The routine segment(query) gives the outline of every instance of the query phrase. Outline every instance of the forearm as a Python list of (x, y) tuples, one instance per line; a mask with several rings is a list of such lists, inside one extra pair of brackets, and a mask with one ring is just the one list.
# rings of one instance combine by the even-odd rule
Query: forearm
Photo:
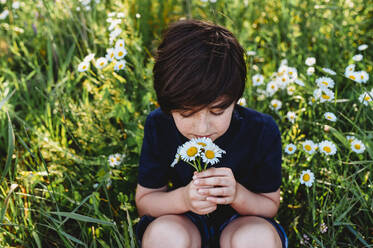
[(167, 192), (154, 192), (144, 195), (140, 199), (136, 199), (136, 203), (138, 211), (140, 216), (145, 215), (149, 215), (154, 217), (158, 217), (167, 214), (180, 214), (188, 211), (186, 206), (184, 202), (183, 193), (184, 187), (183, 187)]
[(235, 200), (233, 201), (231, 205), (239, 214), (244, 215), (250, 215), (261, 216), (270, 218), (274, 217), (277, 213), (279, 207), (279, 203), (277, 203), (271, 199), (265, 196), (252, 192), (248, 190), (243, 186), (237, 182), (237, 188)]

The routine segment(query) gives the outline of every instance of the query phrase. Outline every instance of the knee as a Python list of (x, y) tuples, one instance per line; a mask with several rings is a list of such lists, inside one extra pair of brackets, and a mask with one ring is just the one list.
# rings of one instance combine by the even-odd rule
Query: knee
[(159, 217), (150, 224), (147, 228), (144, 234), (142, 242), (142, 247), (146, 248), (149, 247), (155, 248), (156, 247), (178, 247), (182, 248), (193, 247), (192, 243), (193, 237), (188, 229), (183, 223), (180, 216), (169, 215)]

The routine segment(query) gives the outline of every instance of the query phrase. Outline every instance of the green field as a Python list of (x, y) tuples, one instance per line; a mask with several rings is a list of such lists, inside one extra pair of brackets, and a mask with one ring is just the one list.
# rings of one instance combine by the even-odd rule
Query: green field
[[(143, 134), (143, 126), (147, 114), (158, 106), (152, 84), (152, 72), (155, 52), (164, 29), (173, 21), (190, 18), (208, 20), (224, 26), (233, 32), (247, 52), (246, 58), (248, 71), (244, 97), (246, 106), (268, 114), (274, 117), (282, 132), (283, 158), (281, 206), (276, 218), (286, 230), (291, 247), (373, 247), (373, 85), (372, 81), (373, 61), (373, 0), (264, 0), (260, 1), (234, 0), (201, 1), (197, 0), (100, 0), (26, 0), (22, 1), (0, 0), (0, 247), (136, 247), (132, 226), (139, 220), (134, 202), (138, 163)], [(115, 48), (114, 60), (105, 56), (121, 41), (125, 48), (122, 55)], [(306, 169), (314, 174), (314, 183), (302, 184)], [(112, 154), (119, 154), (115, 165), (109, 159)], [(335, 115), (330, 118), (324, 116), (329, 112)]]

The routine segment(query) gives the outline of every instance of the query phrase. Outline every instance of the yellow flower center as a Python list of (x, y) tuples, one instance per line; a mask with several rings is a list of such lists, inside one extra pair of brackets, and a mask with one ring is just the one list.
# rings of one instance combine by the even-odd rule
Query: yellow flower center
[(115, 162), (115, 159), (113, 158), (111, 158), (111, 162)]
[(364, 97), (364, 100), (367, 101), (371, 100), (370, 95), (369, 97), (368, 95)]
[(332, 152), (331, 151), (331, 148), (327, 146), (323, 147), (323, 150), (328, 153)]
[(322, 94), (322, 98), (325, 99), (330, 99), (330, 96), (325, 94)]
[(123, 47), (123, 44), (121, 43), (118, 45), (121, 47)]
[(314, 99), (316, 98), (313, 98), (311, 100), (313, 104), (316, 100)]
[(261, 80), (258, 78), (257, 81), (258, 82)]
[(86, 69), (86, 68), (85, 64), (82, 68), (82, 69)]
[(198, 144), (204, 147), (206, 146), (206, 144), (202, 142), (198, 142)]
[(118, 56), (122, 56), (123, 54), (123, 52), (121, 50), (119, 53), (118, 51)]
[(364, 79), (364, 77), (365, 76), (361, 75), (361, 79)]
[(332, 116), (329, 116), (326, 118), (331, 119), (332, 119)]
[(273, 89), (276, 87), (273, 85), (270, 87)]
[(321, 83), (324, 84), (326, 87), (328, 84), (328, 83), (324, 81)]
[(278, 105), (279, 104), (275, 103), (272, 105), (276, 108)]
[(215, 158), (215, 154), (214, 151), (210, 150), (208, 150), (205, 152), (206, 158), (211, 159)]
[(292, 75), (294, 73), (290, 71), (289, 74), (290, 75)]
[(310, 179), (310, 175), (308, 174), (304, 174), (303, 177), (303, 181), (308, 182)]
[(121, 63), (119, 66), (119, 68), (120, 70), (123, 66)]
[(192, 157), (196, 155), (198, 151), (199, 150), (195, 147), (190, 147), (187, 151), (187, 155), (190, 157)]
[(312, 149), (310, 145), (305, 145), (305, 149), (308, 151), (311, 151)]
[(354, 145), (355, 149), (359, 150), (361, 147), (359, 144), (356, 144)]
[(100, 66), (103, 66), (104, 64), (104, 62), (102, 62), (101, 61)]
[(289, 147), (288, 150), (291, 151), (294, 149), (291, 147)]
[(115, 158), (117, 159), (115, 160), (120, 161), (120, 157), (119, 156)]
[(114, 57), (114, 53), (111, 53), (110, 56), (112, 59)]
[(349, 78), (353, 80), (355, 80), (355, 76), (354, 75), (350, 75)]
[(286, 80), (286, 78), (282, 78), (282, 81), (285, 82)]

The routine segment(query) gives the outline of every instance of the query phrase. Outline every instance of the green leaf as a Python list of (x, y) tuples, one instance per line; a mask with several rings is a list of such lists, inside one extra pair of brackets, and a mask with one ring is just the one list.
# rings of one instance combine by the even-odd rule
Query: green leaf
[(72, 219), (78, 220), (79, 221), (96, 223), (97, 224), (114, 226), (114, 223), (112, 222), (106, 221), (99, 219), (94, 218), (79, 214), (75, 213), (67, 212), (51, 212), (49, 213), (57, 215), (59, 216), (68, 217)]

